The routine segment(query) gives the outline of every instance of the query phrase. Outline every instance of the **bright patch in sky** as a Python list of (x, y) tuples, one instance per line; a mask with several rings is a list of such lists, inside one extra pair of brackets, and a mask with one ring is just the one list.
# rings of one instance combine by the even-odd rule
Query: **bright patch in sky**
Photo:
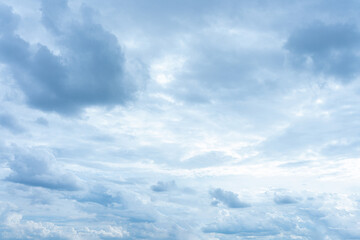
[(301, 1), (269, 0), (260, 1), (226, 0), (222, 1), (108, 0), (0, 0), (0, 181), (0, 239), (77, 239), (81, 240), (126, 239), (232, 240), (237, 239), (323, 239), (329, 240), (360, 239), (360, 109), (360, 25), (358, 1), (308, 0)]

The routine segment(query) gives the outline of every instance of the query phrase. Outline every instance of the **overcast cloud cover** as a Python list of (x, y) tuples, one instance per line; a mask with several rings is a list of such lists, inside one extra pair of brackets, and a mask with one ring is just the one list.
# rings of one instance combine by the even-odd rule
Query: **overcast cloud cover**
[(0, 239), (76, 239), (80, 240), (119, 239), (214, 239), (304, 239), (329, 240), (360, 239), (360, 25), (358, 1), (308, 0), (301, 1), (263, 0), (256, 1), (228, 0), (223, 1), (109, 0), (0, 0)]

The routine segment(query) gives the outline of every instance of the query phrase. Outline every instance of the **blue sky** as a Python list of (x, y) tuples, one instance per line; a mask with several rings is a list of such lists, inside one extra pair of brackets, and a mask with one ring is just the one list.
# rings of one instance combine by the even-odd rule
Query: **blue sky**
[(134, 1), (100, 0), (0, 0), (0, 239), (17, 239), (195, 239), (320, 239), (327, 240), (360, 239), (359, 183), (360, 123), (360, 66), (359, 1), (338, 2), (330, 0), (276, 1), (192, 1), (138, 0)]

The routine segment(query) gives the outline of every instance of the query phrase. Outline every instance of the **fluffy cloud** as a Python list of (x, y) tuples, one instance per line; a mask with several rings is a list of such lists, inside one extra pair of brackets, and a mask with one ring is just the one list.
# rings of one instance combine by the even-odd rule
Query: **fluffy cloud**
[(129, 233), (126, 231), (121, 227), (115, 227), (109, 226), (105, 229), (97, 230), (87, 228), (87, 231), (92, 234), (99, 236), (102, 239), (116, 239), (123, 238), (129, 236)]
[(298, 202), (299, 201), (295, 198), (289, 195), (281, 193), (280, 194), (276, 193), (274, 197), (274, 201), (275, 203), (280, 205), (285, 204), (293, 204)]
[(151, 188), (152, 191), (157, 192), (163, 192), (172, 190), (176, 188), (177, 187), (175, 181), (164, 182), (162, 181), (158, 181), (156, 185), (152, 185)]
[(359, 61), (360, 59), (357, 54), (359, 47), (360, 33), (355, 24), (343, 24), (339, 23), (333, 24), (327, 24), (320, 22), (316, 22), (292, 33), (285, 44), (285, 48), (290, 51), (292, 59), (296, 65), (305, 67), (316, 72), (340, 78), (342, 81), (347, 82), (354, 78), (359, 71)]
[(55, 158), (52, 154), (45, 150), (33, 149), (27, 149), (25, 150), (21, 150), (14, 154), (14, 159), (8, 163), (9, 166), (12, 171), (10, 175), (5, 179), (9, 181), (22, 184), (30, 186), (35, 186), (58, 190), (76, 190), (80, 188), (80, 183), (78, 178), (73, 174), (64, 172), (61, 168), (61, 165), (58, 164)]
[(64, 233), (63, 229), (57, 226), (52, 223), (45, 223), (30, 221), (23, 220), (23, 215), (16, 213), (8, 213), (3, 225), (7, 227), (1, 234), (3, 239), (16, 239), (31, 238), (54, 239), (54, 240), (59, 239), (69, 239)]
[(134, 82), (125, 70), (125, 58), (115, 36), (106, 30), (92, 19), (91, 10), (83, 6), (80, 19), (74, 19), (66, 1), (43, 1), (41, 10), (43, 15), (42, 22), (57, 42), (59, 54), (42, 44), (33, 45), (15, 33), (18, 17), (13, 13), (10, 8), (2, 5), (1, 10), (1, 21), (12, 23), (8, 27), (4, 28), (0, 40), (0, 60), (10, 68), (17, 82), (26, 96), (29, 105), (44, 111), (54, 111), (63, 114), (73, 114), (78, 112), (84, 107), (98, 105), (112, 106), (118, 104), (124, 104), (133, 97), (136, 90)]
[(240, 209), (241, 212), (223, 211), (218, 214), (218, 220), (208, 224), (202, 230), (207, 233), (213, 233), (218, 237), (222, 239), (233, 239), (234, 236), (246, 238), (265, 239), (289, 239), (293, 238), (304, 239), (315, 239), (320, 238), (337, 239), (358, 238), (360, 232), (356, 230), (357, 226), (356, 219), (357, 211), (353, 208), (356, 200), (350, 196), (328, 195), (314, 195), (307, 193), (302, 193), (306, 200), (297, 204), (277, 205), (270, 204), (263, 202), (259, 205), (252, 206), (252, 208)]
[(96, 203), (105, 206), (109, 206), (114, 204), (121, 205), (123, 201), (119, 193), (113, 193), (109, 192), (109, 190), (104, 187), (100, 185), (96, 185), (98, 186), (94, 186), (87, 191), (83, 196), (79, 196), (75, 199), (80, 202)]
[(212, 198), (213, 196), (214, 200), (211, 204), (216, 205), (221, 202), (222, 203), (228, 207), (231, 208), (243, 208), (250, 207), (250, 204), (241, 201), (238, 197), (238, 195), (230, 191), (226, 191), (222, 189), (218, 188), (213, 190), (212, 191), (211, 189), (210, 194)]
[(23, 219), (23, 217), (21, 214), (14, 212), (10, 212), (3, 215), (2, 228), (0, 235), (3, 239), (9, 239), (13, 240), (18, 239), (40, 239), (59, 240), (82, 239), (100, 240), (101, 239), (128, 239), (129, 233), (120, 226), (113, 226), (109, 225), (102, 228), (96, 227), (85, 227), (80, 229), (76, 229), (72, 228), (66, 226), (56, 225), (50, 222), (45, 222), (35, 221)]

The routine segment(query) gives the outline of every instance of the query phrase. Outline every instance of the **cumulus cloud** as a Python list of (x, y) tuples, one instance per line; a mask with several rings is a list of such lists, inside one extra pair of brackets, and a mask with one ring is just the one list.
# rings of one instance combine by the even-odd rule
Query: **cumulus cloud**
[(331, 24), (326, 24), (322, 22), (316, 22), (295, 31), (290, 35), (285, 45), (285, 49), (289, 50), (291, 59), (295, 65), (299, 65), (305, 67), (318, 73), (322, 73), (327, 75), (334, 76), (345, 82), (349, 81), (359, 72), (360, 68), (358, 67), (360, 60), (359, 56), (356, 54), (360, 46), (359, 42), (360, 38), (360, 33), (356, 25), (339, 23)]
[(122, 50), (117, 41), (116, 37), (93, 20), (91, 10), (85, 7), (82, 8), (80, 19), (72, 18), (72, 12), (67, 6), (67, 1), (42, 1), (42, 22), (57, 42), (59, 53), (55, 53), (48, 47), (42, 44), (32, 45), (15, 33), (19, 17), (13, 13), (9, 7), (2, 6), (0, 14), (1, 22), (8, 22), (13, 23), (8, 27), (3, 29), (0, 41), (0, 60), (9, 67), (18, 84), (26, 96), (29, 105), (44, 111), (53, 111), (63, 114), (73, 114), (88, 106), (112, 106), (118, 104), (124, 104), (133, 97), (136, 90), (136, 86), (125, 70), (125, 59)]
[(233, 239), (234, 236), (252, 239), (324, 239), (345, 239), (358, 238), (360, 233), (357, 229), (358, 228), (356, 219), (358, 215), (356, 208), (356, 200), (349, 196), (332, 195), (332, 194), (314, 195), (307, 193), (302, 193), (306, 200), (297, 203), (284, 206), (271, 204), (270, 206), (264, 202), (251, 208), (242, 209), (241, 214), (231, 211), (224, 210), (219, 212), (217, 220), (206, 225), (202, 230), (206, 233), (212, 233), (221, 239)]
[(130, 236), (128, 235), (130, 234), (121, 227), (119, 226), (112, 227), (114, 226), (107, 226), (107, 228), (98, 230), (86, 228), (86, 230), (90, 233), (95, 235), (101, 237), (101, 239), (117, 239)]
[(4, 224), (5, 228), (0, 235), (4, 239), (22, 239), (26, 238), (31, 239), (31, 238), (36, 239), (36, 238), (45, 239), (52, 239), (57, 240), (64, 239), (68, 239), (69, 236), (66, 236), (61, 228), (52, 223), (42, 222), (28, 221), (24, 220), (22, 215), (18, 213), (9, 213), (6, 217)]
[(65, 172), (52, 154), (45, 150), (39, 149), (26, 149), (24, 150), (20, 150), (14, 154), (14, 159), (8, 162), (9, 167), (12, 171), (10, 175), (5, 179), (8, 181), (22, 184), (30, 186), (35, 186), (58, 190), (66, 190), (71, 191), (80, 189), (80, 183), (78, 178), (74, 175), (70, 173)]
[(233, 235), (252, 238), (267, 237), (276, 237), (271, 239), (276, 239), (280, 233), (278, 228), (271, 223), (271, 221), (252, 219), (238, 218), (230, 217), (223, 221), (207, 225), (203, 230), (206, 233), (215, 233), (229, 235)]
[(120, 226), (114, 226), (108, 225), (101, 227), (85, 227), (77, 228), (65, 226), (44, 221), (25, 220), (22, 214), (14, 212), (9, 212), (1, 216), (4, 218), (2, 222), (2, 230), (0, 233), (0, 238), (12, 240), (20, 239), (41, 239), (56, 240), (77, 239), (81, 240), (90, 239), (106, 239), (111, 240), (129, 237), (129, 233)]
[(176, 189), (177, 187), (176, 183), (174, 182), (176, 181), (170, 181), (166, 182), (162, 181), (158, 181), (157, 184), (151, 186), (151, 190), (155, 192), (164, 192)]
[(214, 205), (221, 203), (225, 205), (230, 208), (243, 208), (250, 207), (250, 204), (247, 203), (240, 200), (237, 194), (234, 193), (230, 191), (226, 191), (220, 188), (216, 188), (218, 189), (211, 190), (210, 193), (211, 197), (214, 199), (212, 203)]
[(275, 203), (280, 205), (287, 204), (293, 204), (298, 202), (298, 200), (290, 195), (280, 193), (279, 195), (279, 193), (275, 193), (274, 197), (274, 201)]
[(115, 204), (120, 205), (122, 204), (123, 200), (119, 194), (120, 193), (114, 193), (110, 191), (108, 189), (101, 185), (97, 185), (92, 187), (82, 196), (76, 197), (77, 201), (81, 202), (96, 203), (105, 206), (110, 206)]

